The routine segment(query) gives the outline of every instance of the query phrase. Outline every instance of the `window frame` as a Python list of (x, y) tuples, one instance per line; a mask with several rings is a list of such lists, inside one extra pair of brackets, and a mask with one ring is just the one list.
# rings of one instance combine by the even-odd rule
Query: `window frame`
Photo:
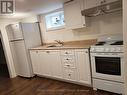
[[(64, 15), (64, 11), (62, 10), (58, 10), (60, 11), (55, 11), (48, 13), (44, 15), (44, 20), (45, 24), (46, 32), (51, 31), (58, 30), (65, 29), (65, 25), (56, 27), (49, 28), (47, 27), (46, 16), (49, 15), (55, 14), (58, 13), (63, 12)], [(65, 18), (64, 17), (64, 19), (65, 19)]]

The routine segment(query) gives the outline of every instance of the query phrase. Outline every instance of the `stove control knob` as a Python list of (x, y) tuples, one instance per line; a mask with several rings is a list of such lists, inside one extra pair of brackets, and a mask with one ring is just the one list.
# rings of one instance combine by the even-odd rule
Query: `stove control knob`
[(104, 48), (100, 48), (100, 51), (103, 52), (104, 52)]
[(118, 47), (117, 50), (117, 52), (120, 52), (121, 50), (122, 49)]
[(95, 50), (95, 48), (91, 48), (91, 50), (89, 51), (94, 52)]
[(109, 52), (110, 50), (111, 49), (107, 48), (106, 47), (105, 52)]
[(115, 52), (117, 50), (115, 48), (111, 48), (111, 52)]

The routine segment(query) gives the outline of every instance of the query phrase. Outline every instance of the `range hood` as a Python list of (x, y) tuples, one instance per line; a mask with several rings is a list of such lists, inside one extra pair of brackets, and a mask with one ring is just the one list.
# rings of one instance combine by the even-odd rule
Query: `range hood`
[(122, 11), (122, 0), (117, 0), (119, 1), (108, 3), (109, 4), (105, 4), (95, 7), (83, 10), (82, 13), (83, 16), (89, 17), (93, 17), (97, 16), (111, 13), (119, 11)]

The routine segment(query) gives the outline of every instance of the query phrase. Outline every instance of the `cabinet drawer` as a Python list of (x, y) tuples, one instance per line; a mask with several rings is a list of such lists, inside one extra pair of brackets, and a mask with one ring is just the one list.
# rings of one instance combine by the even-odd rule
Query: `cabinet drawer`
[(124, 84), (123, 83), (119, 83), (110, 81), (95, 79), (93, 79), (93, 87), (95, 87), (95, 88), (103, 90), (112, 92), (121, 94), (122, 93), (124, 92)]
[(74, 51), (72, 50), (62, 50), (61, 53), (61, 55), (74, 55)]
[(66, 68), (76, 68), (76, 67), (75, 63), (63, 63), (63, 66)]
[(65, 63), (75, 63), (75, 57), (73, 56), (63, 56), (62, 58), (62, 62)]
[(76, 67), (75, 63), (76, 65), (75, 57), (74, 56), (66, 56), (62, 58), (62, 63), (64, 67), (71, 68), (76, 68)]
[(76, 75), (77, 77), (76, 69), (72, 69), (64, 68), (63, 71), (63, 78), (69, 80), (76, 81), (77, 79)]

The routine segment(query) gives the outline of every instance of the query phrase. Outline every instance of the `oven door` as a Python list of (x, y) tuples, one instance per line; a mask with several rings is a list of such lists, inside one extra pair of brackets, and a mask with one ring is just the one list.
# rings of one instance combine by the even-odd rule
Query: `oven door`
[(124, 81), (123, 75), (124, 71), (123, 68), (124, 70), (123, 66), (124, 68), (123, 59), (123, 54), (121, 53), (91, 53), (91, 60), (92, 72), (92, 76), (93, 78), (97, 78), (102, 79), (115, 81), (122, 82)]

